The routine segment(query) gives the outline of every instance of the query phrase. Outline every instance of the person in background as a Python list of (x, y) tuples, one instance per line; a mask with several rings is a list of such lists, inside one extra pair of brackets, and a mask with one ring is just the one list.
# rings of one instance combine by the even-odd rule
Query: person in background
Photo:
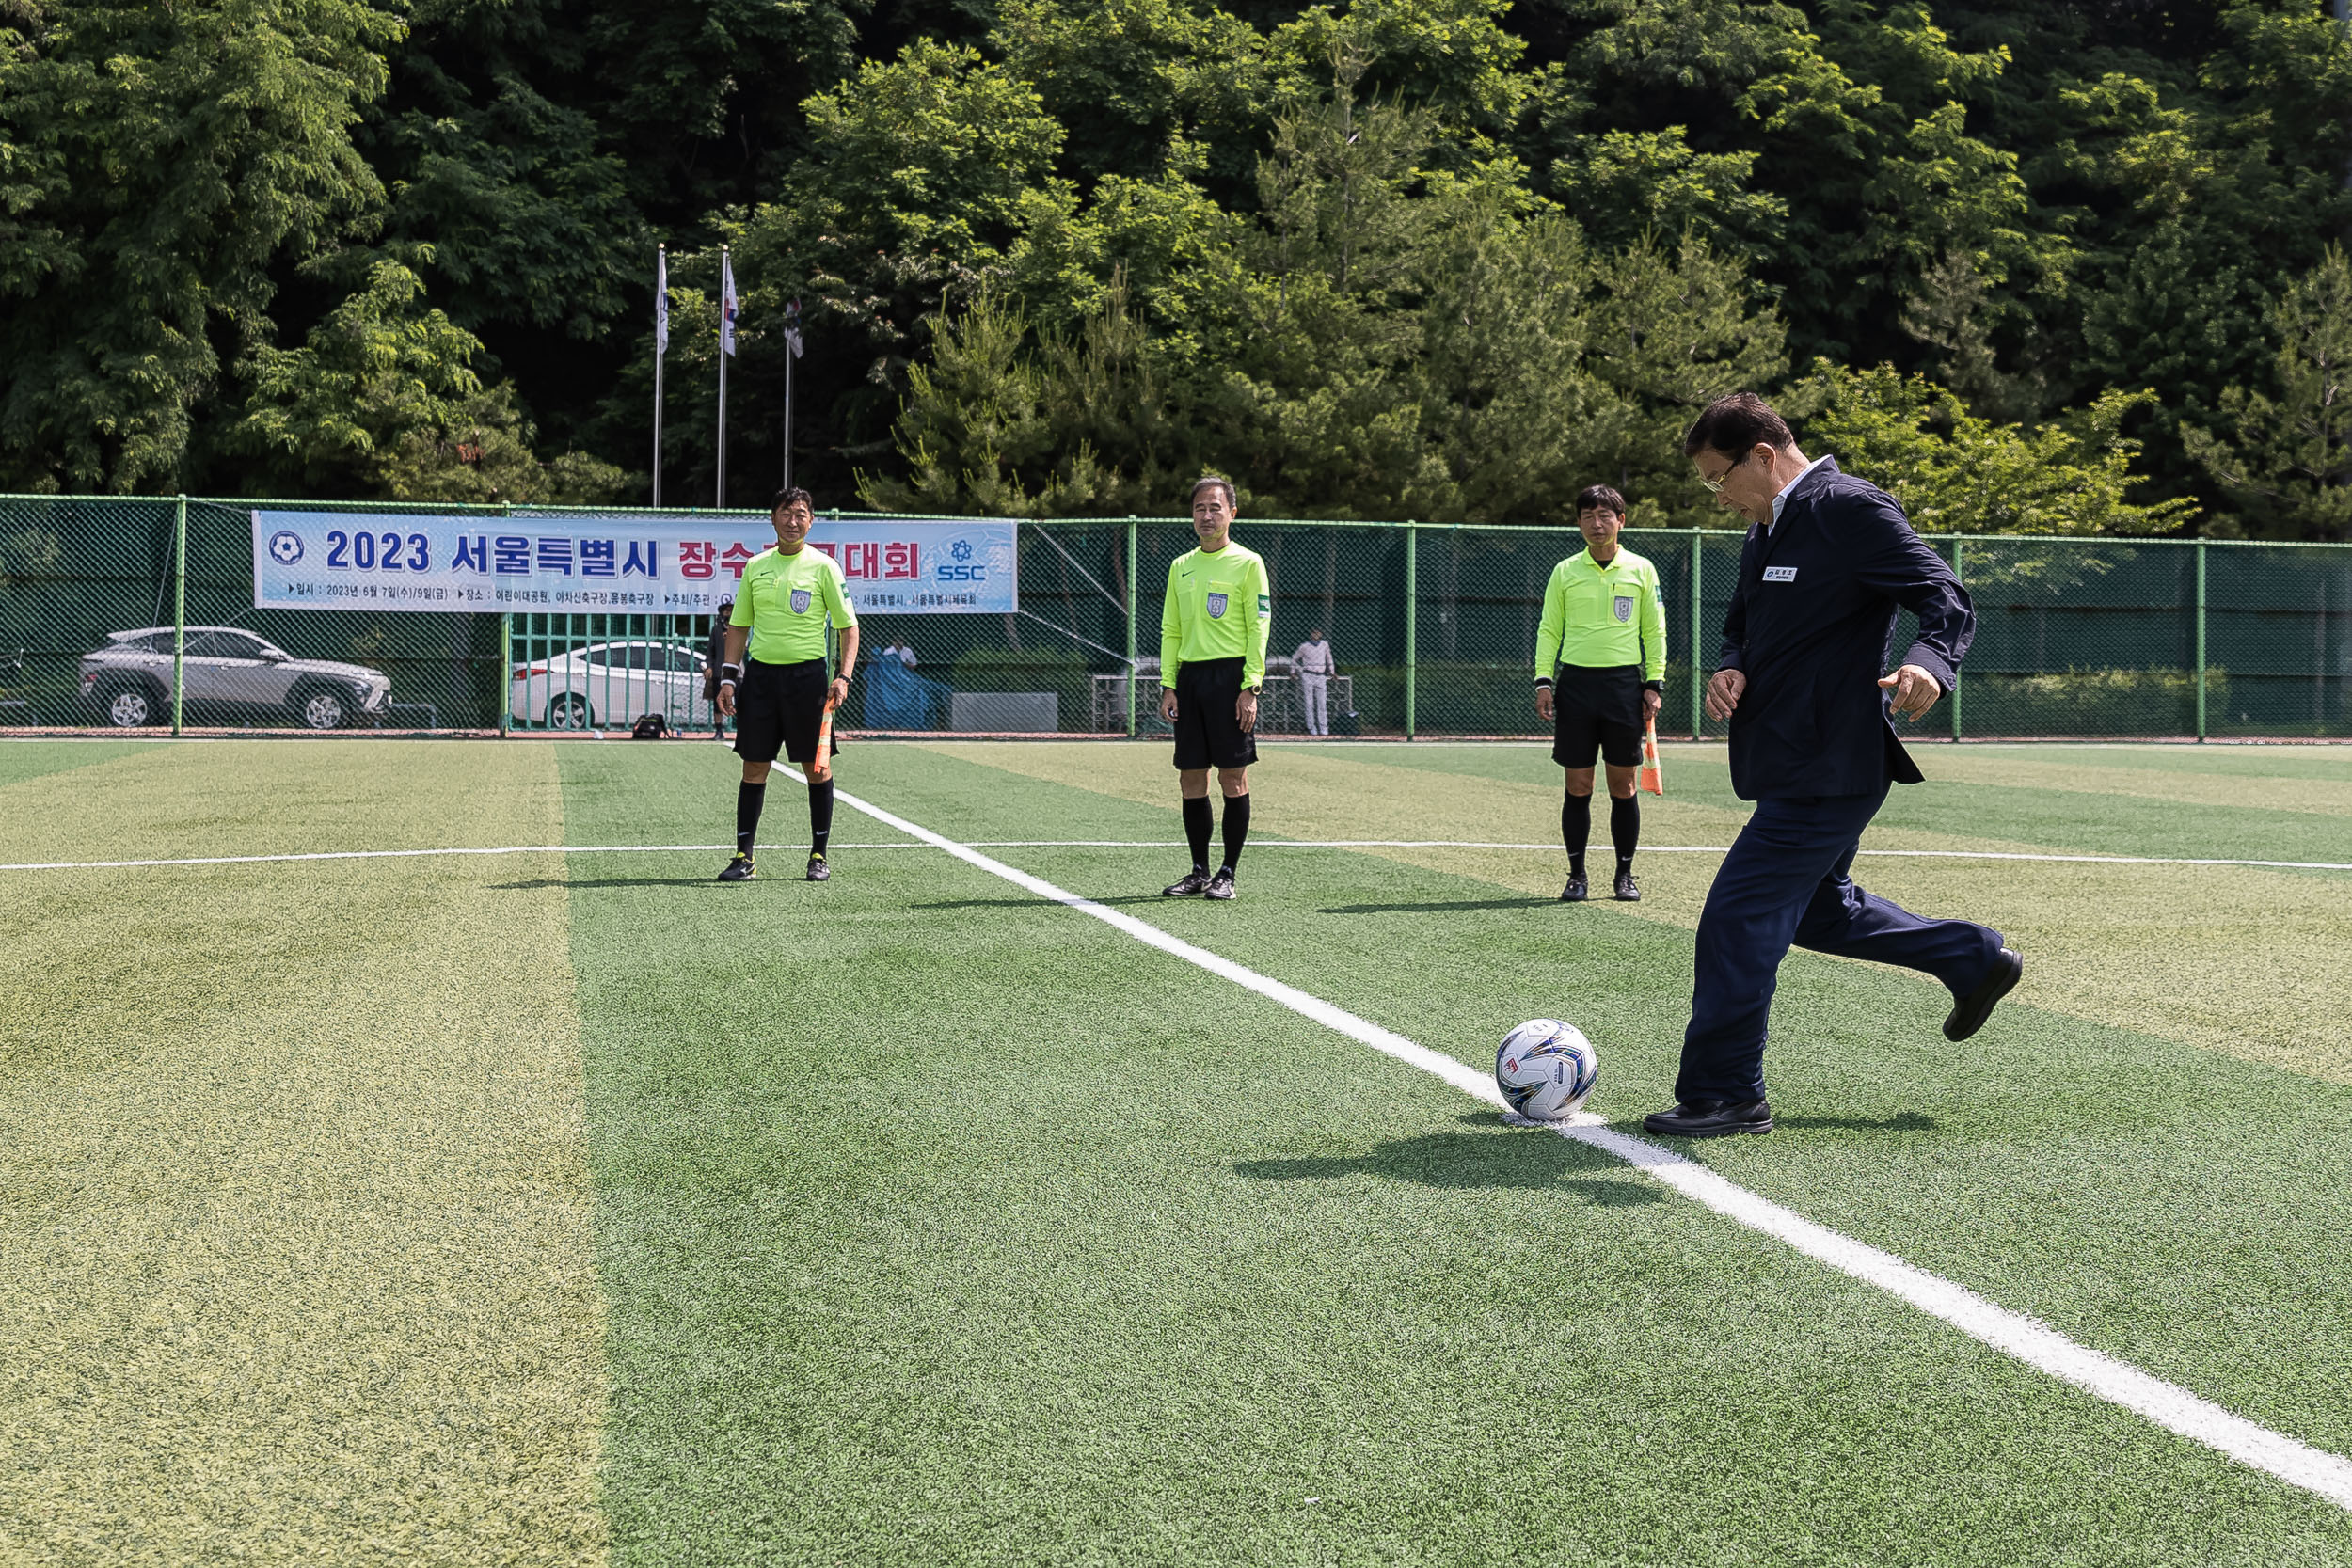
[(719, 707), (717, 702), (723, 668), (726, 660), (726, 627), (735, 601), (729, 597), (719, 602), (712, 614), (709, 633), (705, 651), (706, 660), (703, 692), (706, 703), (709, 705), (715, 738), (723, 740), (725, 734), (725, 716)]
[(1328, 735), (1328, 692), (1330, 677), (1335, 672), (1333, 653), (1321, 628), (1311, 630), (1308, 641), (1299, 646), (1294, 656), (1294, 666), (1299, 684), (1305, 721), (1309, 735), (1323, 736)]

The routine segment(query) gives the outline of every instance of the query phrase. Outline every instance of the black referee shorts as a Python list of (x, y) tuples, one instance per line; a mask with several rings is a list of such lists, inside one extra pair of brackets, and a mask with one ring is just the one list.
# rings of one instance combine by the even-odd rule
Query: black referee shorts
[(1594, 767), (1597, 752), (1610, 766), (1631, 767), (1641, 764), (1644, 724), (1641, 669), (1638, 665), (1598, 668), (1561, 665), (1554, 682), (1555, 721), (1554, 761), (1562, 767), (1580, 769)]
[[(780, 665), (747, 658), (738, 690), (736, 752), (747, 761), (773, 762), (782, 752), (792, 763), (806, 765), (814, 760), (829, 686), (826, 661), (821, 658)], [(837, 734), (829, 750), (834, 754), (840, 750)]]
[(1241, 730), (1234, 709), (1243, 688), (1244, 658), (1235, 657), (1182, 664), (1176, 677), (1178, 714), (1174, 723), (1174, 765), (1180, 771), (1247, 767), (1258, 760), (1253, 735)]

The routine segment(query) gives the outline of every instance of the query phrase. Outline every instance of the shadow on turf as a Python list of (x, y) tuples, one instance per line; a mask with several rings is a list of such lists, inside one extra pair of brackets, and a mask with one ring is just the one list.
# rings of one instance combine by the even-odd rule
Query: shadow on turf
[(1581, 1196), (1598, 1207), (1629, 1207), (1662, 1201), (1663, 1193), (1653, 1184), (1626, 1175), (1622, 1164), (1586, 1146), (1555, 1136), (1527, 1137), (1462, 1132), (1438, 1132), (1381, 1143), (1361, 1155), (1245, 1161), (1234, 1165), (1235, 1173), (1253, 1180), (1329, 1180), (1365, 1174), (1452, 1190), (1536, 1190)]
[(491, 885), (494, 891), (520, 891), (560, 888), (570, 889), (609, 889), (613, 888), (697, 885), (716, 880), (709, 877), (666, 878), (648, 877), (641, 878), (571, 879), (542, 879)]
[(1318, 912), (1328, 914), (1371, 914), (1390, 912), (1419, 912), (1530, 909), (1549, 906), (1558, 900), (1543, 897), (1519, 897), (1521, 898), (1344, 905), (1326, 908)]
[[(1020, 908), (1032, 909), (1042, 907), (1039, 898), (1032, 897), (979, 898), (930, 902), (910, 906), (914, 909), (929, 911), (997, 908)], [(1129, 895), (1089, 896), (1087, 902), (1105, 906), (1147, 905), (1184, 902), (1185, 900), (1168, 899), (1157, 893)]]

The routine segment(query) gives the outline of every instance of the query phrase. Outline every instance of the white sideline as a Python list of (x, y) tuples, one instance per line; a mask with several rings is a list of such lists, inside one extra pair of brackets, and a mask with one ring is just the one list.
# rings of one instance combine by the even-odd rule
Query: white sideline
[[(734, 844), (567, 846), (548, 845), (302, 852), (233, 856), (77, 862), (0, 863), (0, 872), (163, 867), (448, 856), (494, 856), (546, 853), (589, 854), (732, 851)], [(2142, 857), (2054, 853), (1862, 848), (1859, 856), (1888, 858), (1939, 858), (2098, 864), (2145, 864), (2352, 871), (2352, 863), (2309, 863), (2244, 859)], [(1284, 840), (1261, 837), (1252, 841), (1252, 849), (1367, 848), (1385, 847), (1557, 851), (1559, 844), (1439, 840)], [(1184, 848), (1184, 841), (1074, 840), (975, 840), (967, 847), (1015, 847)], [(1643, 846), (1643, 853), (1722, 854), (1727, 846)], [(921, 842), (836, 845), (834, 848), (865, 850), (927, 847)], [(794, 844), (760, 844), (761, 849), (795, 849)]]
[[(1609, 1129), (1588, 1115), (1568, 1125), (1533, 1123), (1616, 1157), (1708, 1208), (1857, 1279), (1880, 1288), (1995, 1350), (2248, 1465), (2352, 1511), (2352, 1461), (2271, 1431), (2193, 1394), (1879, 1249), (1823, 1227), (1668, 1149)], [(1180, 958), (1502, 1108), (1504, 1102), (1488, 1074), (1116, 910), (1073, 894), (842, 791), (835, 799), (882, 823), (1038, 895), (1093, 917), (1158, 950)]]

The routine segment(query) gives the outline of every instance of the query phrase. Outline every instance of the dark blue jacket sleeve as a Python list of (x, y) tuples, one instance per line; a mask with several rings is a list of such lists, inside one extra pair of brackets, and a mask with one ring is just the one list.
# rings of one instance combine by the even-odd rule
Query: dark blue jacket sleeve
[[(1733, 594), (1727, 607), (1723, 630), (1723, 641), (1716, 665), (1716, 669), (1744, 670), (1745, 619), (1745, 593), (1747, 552), (1755, 545), (1752, 539), (1742, 548)], [(1695, 646), (1698, 628), (1693, 627), (1693, 641)]]
[(1856, 515), (1851, 518), (1857, 578), (1867, 586), (1887, 594), (1917, 617), (1918, 638), (1898, 664), (1914, 664), (1930, 672), (1948, 694), (1957, 685), (1959, 669), (1974, 638), (1975, 618), (1971, 600), (1948, 563), (1917, 535), (1892, 499), (1875, 491), (1852, 499)]

